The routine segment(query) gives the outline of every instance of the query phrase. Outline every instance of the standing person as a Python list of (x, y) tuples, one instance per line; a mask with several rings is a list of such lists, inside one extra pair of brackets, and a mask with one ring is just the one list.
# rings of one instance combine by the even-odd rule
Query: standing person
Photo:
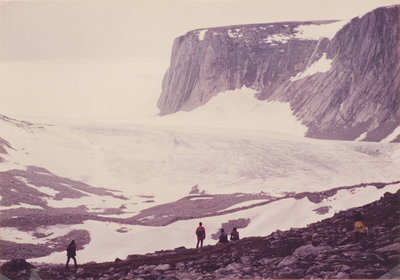
[(221, 228), (220, 233), (219, 239), (219, 243), (226, 243), (228, 242), (228, 238), (227, 233), (223, 230), (225, 229)]
[(66, 269), (68, 269), (68, 265), (71, 258), (74, 260), (75, 268), (77, 268), (77, 262), (75, 257), (76, 255), (76, 245), (74, 240), (72, 240), (70, 244), (68, 246), (66, 250), (67, 250), (67, 258)]
[(199, 225), (196, 230), (197, 242), (196, 249), (198, 249), (200, 243), (200, 248), (204, 247), (203, 246), (203, 240), (204, 240), (206, 235), (205, 230), (206, 229), (202, 226), (202, 222), (199, 222)]
[(231, 233), (230, 238), (231, 241), (235, 241), (239, 240), (239, 232), (238, 232), (236, 227), (234, 227)]

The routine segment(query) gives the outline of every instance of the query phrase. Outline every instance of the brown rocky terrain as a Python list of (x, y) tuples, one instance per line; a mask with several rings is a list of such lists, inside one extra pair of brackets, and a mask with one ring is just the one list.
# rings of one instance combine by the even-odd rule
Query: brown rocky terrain
[[(99, 279), (103, 280), (114, 279), (260, 279), (268, 278), (303, 279), (375, 279), (380, 277), (393, 279), (400, 276), (398, 268), (400, 255), (400, 228), (399, 213), (400, 191), (394, 194), (386, 193), (380, 200), (361, 207), (339, 212), (332, 217), (310, 225), (304, 228), (293, 228), (287, 231), (277, 231), (265, 237), (249, 237), (235, 242), (205, 247), (199, 252), (193, 249), (178, 248), (174, 250), (157, 252), (145, 255), (132, 255), (124, 260), (117, 259), (113, 262), (105, 263), (90, 263), (79, 265), (78, 269), (65, 270), (64, 265), (35, 264), (35, 270), (22, 260), (8, 262), (1, 267), (1, 273), (11, 279), (29, 279), (30, 275), (43, 279)], [(361, 211), (364, 216), (365, 224), (368, 228), (368, 236), (360, 242), (355, 242), (352, 231), (354, 211)]]

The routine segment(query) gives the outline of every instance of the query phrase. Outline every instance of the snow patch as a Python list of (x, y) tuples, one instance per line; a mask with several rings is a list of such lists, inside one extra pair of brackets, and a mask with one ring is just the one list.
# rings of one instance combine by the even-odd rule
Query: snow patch
[(41, 175), (53, 176), (52, 175), (52, 174), (45, 172), (40, 172), (36, 171), (35, 173)]
[(140, 211), (135, 211), (137, 212), (129, 212), (121, 214), (105, 214), (97, 215), (98, 217), (111, 218), (120, 218), (118, 219), (130, 218), (140, 213), (138, 212)]
[(319, 72), (321, 73), (329, 71), (331, 68), (331, 63), (334, 61), (326, 58), (326, 53), (323, 53), (322, 57), (307, 68), (302, 72), (298, 73), (295, 77), (291, 77), (289, 81), (295, 81), (306, 77), (311, 76)]
[(347, 20), (343, 20), (341, 21), (335, 22), (327, 24), (313, 24), (301, 25), (297, 27), (293, 30), (297, 33), (295, 33), (295, 38), (307, 40), (318, 40), (322, 37), (329, 38), (327, 39), (332, 39), (341, 28), (345, 25), (351, 21)]
[[(182, 246), (193, 248), (196, 242), (194, 231), (198, 223), (198, 219), (192, 220), (182, 220), (163, 227), (150, 227), (135, 225), (124, 225), (125, 233), (116, 231), (121, 228), (121, 224), (115, 223), (104, 223), (97, 221), (87, 221), (79, 225), (56, 226), (41, 228), (42, 233), (55, 232), (56, 236), (61, 236), (75, 229), (86, 230), (90, 231), (91, 241), (83, 250), (77, 252), (77, 258), (82, 263), (93, 261), (99, 262), (111, 260), (117, 258), (124, 258), (130, 254), (142, 254), (162, 250), (172, 249)], [(222, 222), (242, 218), (248, 218), (251, 222), (246, 228), (238, 229), (242, 238), (254, 236), (265, 236), (277, 230), (287, 230), (293, 227), (303, 227), (309, 224), (333, 216), (335, 212), (367, 204), (378, 199), (386, 192), (394, 193), (399, 189), (400, 185), (393, 185), (380, 189), (370, 186), (351, 192), (344, 190), (338, 192), (335, 196), (323, 200), (320, 206), (331, 206), (330, 211), (322, 215), (315, 213), (316, 204), (311, 202), (306, 198), (298, 200), (292, 198), (284, 199), (260, 206), (220, 216), (206, 217), (201, 219), (208, 233), (205, 240), (205, 245), (214, 245), (218, 241), (211, 239), (211, 234), (219, 230)], [(29, 261), (52, 263), (63, 263), (65, 259), (65, 252), (58, 252), (46, 257), (33, 259)], [(98, 254), (99, 246), (105, 250), (108, 254)], [(17, 231), (12, 233), (24, 234)]]
[(273, 102), (268, 102), (259, 100), (255, 97), (256, 91), (245, 87), (243, 88), (231, 91), (222, 92), (212, 98), (208, 103), (189, 112), (179, 112), (156, 119), (148, 120), (147, 123), (162, 125), (190, 127), (205, 127), (222, 128), (241, 129), (261, 131), (266, 131), (303, 137), (308, 128), (300, 123), (293, 114), (289, 103)]
[(278, 42), (281, 43), (287, 43), (291, 38), (291, 36), (282, 34), (272, 34), (274, 35), (269, 35), (269, 36), (263, 39), (263, 41), (270, 44)]
[(0, 162), (0, 172), (3, 172), (13, 170), (25, 170), (26, 168), (15, 162), (11, 162), (7, 160)]
[(147, 216), (139, 219), (139, 221), (150, 220), (151, 220), (155, 219), (155, 215), (149, 215), (151, 216)]
[[(89, 194), (80, 198), (66, 198), (59, 200), (47, 199), (47, 204), (49, 207), (58, 208), (76, 207), (83, 206), (87, 207), (89, 210), (94, 212), (99, 211), (103, 211), (104, 209), (117, 208), (121, 207), (126, 201), (112, 197), (108, 197), (106, 198), (102, 196), (95, 195)], [(131, 209), (123, 209), (128, 211)]]
[(32, 243), (33, 240), (35, 244), (40, 244), (47, 243), (43, 240), (38, 239), (33, 236), (34, 231), (21, 231), (15, 228), (9, 227), (1, 227), (0, 230), (1, 240), (18, 243)]
[(23, 203), (18, 203), (20, 204), (9, 206), (0, 206), (0, 211), (3, 211), (8, 210), (21, 208), (36, 209), (44, 209), (40, 206), (34, 205)]
[(207, 29), (203, 29), (205, 30), (200, 30), (198, 34), (198, 37), (201, 42), (204, 38), (205, 34), (208, 30), (209, 29)]
[(243, 37), (243, 33), (242, 35), (241, 30), (240, 28), (238, 28), (231, 30), (227, 30), (228, 32), (228, 36), (232, 38), (238, 38)]
[(388, 143), (396, 139), (400, 134), (400, 126), (396, 127), (398, 128), (395, 128), (393, 132), (385, 138), (379, 142), (385, 143)]
[(252, 200), (239, 203), (233, 205), (229, 207), (219, 211), (219, 212), (226, 211), (243, 207), (250, 206), (254, 204), (266, 201), (266, 199), (255, 199), (257, 200)]
[[(57, 191), (51, 188), (43, 186), (36, 186), (32, 184), (30, 184), (26, 178), (21, 176), (16, 176), (15, 178), (25, 183), (25, 185), (30, 187), (40, 192), (48, 195), (52, 197), (53, 197), (59, 193), (59, 191)], [(46, 175), (50, 175), (51, 174), (45, 173), (42, 174)]]
[(355, 141), (361, 141), (366, 137), (368, 132), (363, 132), (365, 133), (362, 133), (359, 137), (354, 140)]
[(212, 197), (192, 197), (188, 199), (192, 201), (197, 200), (209, 200), (214, 198)]

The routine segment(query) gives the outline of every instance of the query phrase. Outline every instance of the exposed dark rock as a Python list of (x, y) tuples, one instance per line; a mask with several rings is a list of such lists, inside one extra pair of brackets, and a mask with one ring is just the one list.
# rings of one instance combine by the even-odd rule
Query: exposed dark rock
[(77, 250), (82, 250), (85, 245), (89, 244), (90, 240), (90, 235), (88, 231), (84, 230), (72, 230), (66, 235), (55, 238), (53, 238), (46, 242), (42, 244), (17, 243), (8, 241), (0, 240), (0, 259), (4, 259), (8, 260), (22, 258), (35, 258), (40, 257), (47, 256), (55, 252), (61, 252), (65, 251), (67, 247), (71, 240), (80, 240), (76, 243), (77, 245)]
[[(380, 141), (392, 133), (400, 124), (400, 41), (398, 29), (400, 20), (399, 5), (388, 8), (379, 8), (359, 18), (355, 18), (341, 29), (332, 39), (307, 40), (295, 38), (299, 25), (323, 25), (331, 22), (291, 22), (244, 25), (210, 28), (206, 30), (194, 30), (174, 40), (170, 66), (164, 77), (161, 96), (158, 101), (161, 115), (182, 111), (189, 111), (204, 104), (220, 92), (236, 89), (246, 86), (257, 91), (259, 99), (270, 101), (282, 101), (290, 103), (296, 117), (308, 127), (307, 135), (314, 138), (353, 140), (366, 132), (365, 141)], [(323, 57), (331, 61), (331, 69), (323, 73), (319, 73), (297, 80), (290, 79)], [(205, 31), (204, 38), (200, 38), (199, 34)], [(274, 40), (274, 36), (286, 39)], [(400, 135), (394, 141), (399, 142)]]
[[(0, 137), (0, 154), (7, 154), (7, 152), (6, 148), (10, 149), (12, 148), (10, 144), (4, 139)], [(0, 163), (1, 161), (1, 156), (0, 158)]]
[(35, 268), (36, 267), (29, 263), (24, 259), (14, 259), (2, 265), (0, 269), (1, 272), (0, 276), (2, 276), (1, 274), (3, 274), (12, 279), (28, 279), (29, 275), (31, 274), (31, 270)]
[[(84, 183), (66, 178), (57, 176), (46, 169), (34, 166), (28, 166), (26, 170), (13, 170), (2, 172), (0, 172), (0, 186), (8, 186), (6, 187), (0, 188), (0, 194), (3, 198), (0, 202), (2, 206), (18, 205), (20, 203), (24, 203), (39, 206), (43, 208), (48, 208), (45, 199), (50, 197), (50, 195), (43, 192), (39, 191), (39, 187), (47, 187), (55, 192), (54, 199), (57, 200), (61, 200), (65, 198), (78, 198), (87, 196), (87, 193), (118, 198), (123, 200), (127, 200), (127, 198), (121, 195), (117, 195), (112, 190), (90, 186)], [(36, 188), (27, 186), (27, 183), (36, 187)]]
[[(81, 265), (80, 278), (85, 279), (221, 279), (261, 279), (265, 278), (330, 279), (346, 279), (350, 278), (369, 279), (375, 279), (385, 275), (392, 277), (398, 275), (399, 257), (398, 249), (399, 245), (398, 239), (400, 190), (394, 194), (387, 193), (380, 200), (364, 206), (335, 214), (332, 218), (326, 219), (303, 228), (297, 228), (286, 231), (277, 231), (268, 236), (245, 238), (236, 242), (205, 247), (199, 252), (194, 249), (178, 248), (174, 250), (165, 250), (143, 255), (131, 255), (125, 260), (98, 264), (94, 263)], [(352, 237), (353, 217), (355, 210), (363, 212), (370, 234), (360, 242), (355, 242), (353, 238), (344, 240), (348, 235)], [(76, 279), (76, 275), (66, 274), (62, 267), (47, 265), (39, 266), (39, 276), (43, 279), (57, 279), (60, 275), (64, 279)]]
[(192, 187), (190, 192), (188, 193), (191, 194), (199, 194), (200, 192), (198, 186), (199, 185), (196, 185)]
[(332, 206), (322, 206), (324, 207), (320, 207), (313, 210), (315, 212), (321, 215), (323, 215), (329, 212), (329, 211), (331, 207)]

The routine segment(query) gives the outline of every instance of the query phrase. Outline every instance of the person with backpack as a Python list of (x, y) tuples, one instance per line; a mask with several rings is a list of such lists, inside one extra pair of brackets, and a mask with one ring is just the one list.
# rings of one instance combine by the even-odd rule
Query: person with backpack
[(221, 228), (219, 238), (219, 243), (226, 243), (228, 242), (228, 238), (227, 233), (223, 230), (225, 229)]
[(203, 246), (203, 240), (204, 240), (206, 235), (205, 230), (206, 229), (202, 226), (202, 222), (199, 222), (199, 226), (197, 228), (195, 232), (197, 237), (197, 242), (196, 249), (198, 249), (200, 243), (200, 248), (204, 247)]
[(235, 241), (239, 240), (239, 232), (238, 232), (236, 227), (234, 227), (231, 233), (230, 238), (231, 241)]
[(76, 255), (76, 245), (74, 240), (72, 240), (70, 244), (68, 246), (66, 250), (67, 252), (67, 258), (66, 269), (68, 269), (68, 265), (71, 258), (74, 260), (75, 268), (77, 268), (77, 262), (75, 257)]

